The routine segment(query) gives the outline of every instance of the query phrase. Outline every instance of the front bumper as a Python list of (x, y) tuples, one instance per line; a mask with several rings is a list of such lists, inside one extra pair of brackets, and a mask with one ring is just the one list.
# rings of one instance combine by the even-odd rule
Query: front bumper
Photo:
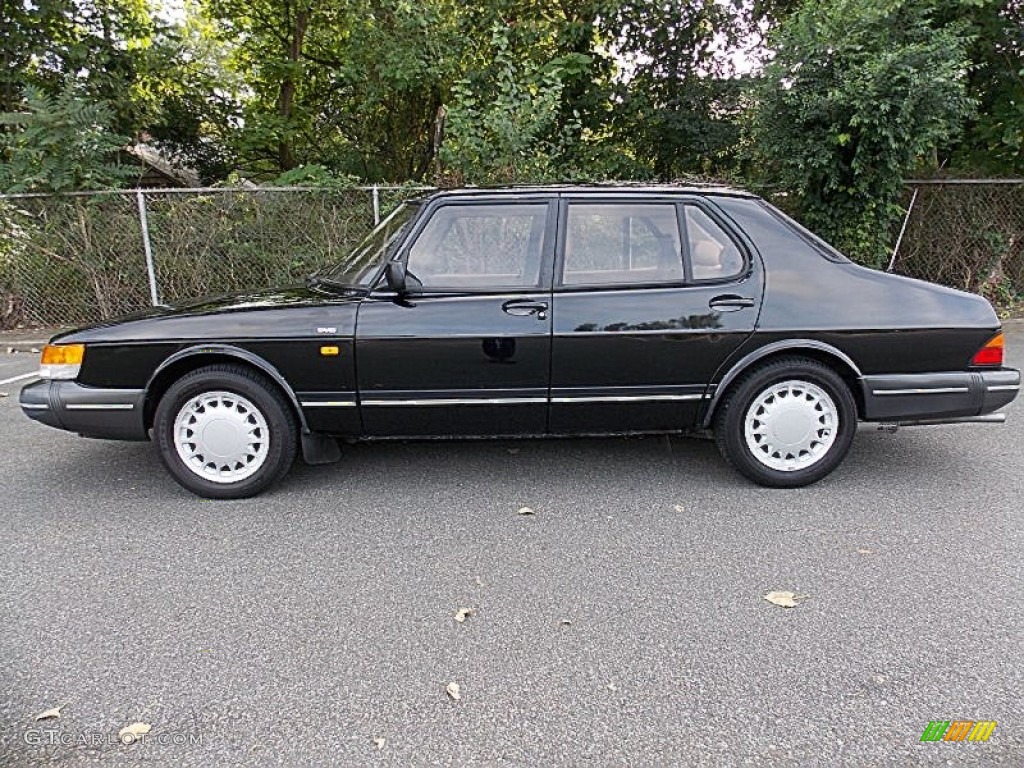
[(990, 413), (1010, 403), (1018, 394), (1020, 387), (1020, 372), (1014, 369), (1003, 368), (989, 371), (953, 372), (864, 376), (862, 380), (865, 421), (937, 420), (977, 416)]
[(60, 380), (41, 380), (22, 387), (19, 402), (25, 415), (34, 420), (55, 428), (71, 431), (87, 437), (126, 440), (148, 440), (144, 422), (145, 391), (130, 389), (106, 389), (83, 386), (74, 381)]

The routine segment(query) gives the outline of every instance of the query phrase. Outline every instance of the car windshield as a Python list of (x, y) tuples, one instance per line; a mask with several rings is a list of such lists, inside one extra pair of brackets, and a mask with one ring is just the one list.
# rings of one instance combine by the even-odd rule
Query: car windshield
[(414, 217), (419, 206), (418, 202), (402, 203), (393, 213), (384, 220), (346, 257), (339, 263), (323, 272), (322, 277), (330, 282), (350, 286), (363, 286), (367, 284), (384, 258), (389, 257), (394, 246)]

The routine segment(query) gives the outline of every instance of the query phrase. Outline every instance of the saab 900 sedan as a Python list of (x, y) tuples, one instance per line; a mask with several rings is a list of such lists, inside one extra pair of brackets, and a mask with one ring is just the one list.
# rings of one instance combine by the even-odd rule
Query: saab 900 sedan
[(165, 466), (182, 486), (204, 497), (237, 498), (257, 494), (286, 474), (300, 449), (307, 463), (327, 463), (340, 457), (339, 440), (511, 437), (680, 433), (712, 435), (727, 462), (752, 481), (770, 487), (801, 487), (827, 476), (847, 454), (859, 421), (907, 424), (997, 421), (1020, 387), (1019, 372), (1003, 366), (1003, 335), (991, 305), (978, 296), (858, 266), (763, 200), (741, 191), (715, 188), (549, 187), (438, 192), (402, 205), (341, 263), (295, 287), (221, 297), (152, 310), (56, 336), (42, 353), (40, 381), (23, 388), (19, 403), (31, 419), (90, 437), (154, 441)]

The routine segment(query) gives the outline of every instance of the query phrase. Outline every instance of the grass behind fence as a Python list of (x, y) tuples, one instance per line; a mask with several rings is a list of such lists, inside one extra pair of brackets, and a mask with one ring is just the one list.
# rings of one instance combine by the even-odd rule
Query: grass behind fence
[[(235, 190), (177, 193), (152, 190), (144, 196), (158, 296), (165, 304), (217, 293), (255, 290), (299, 281), (310, 272), (340, 260), (373, 228), (374, 216), (372, 190), (362, 189), (340, 190)], [(143, 236), (136, 195), (114, 193), (94, 196), (14, 198), (0, 201), (0, 328), (18, 325), (65, 325), (107, 320), (151, 305)], [(398, 188), (379, 194), (379, 212), (384, 215), (416, 191)]]
[(149, 197), (147, 207), (160, 300), (171, 303), (216, 292), (251, 290), (298, 281), (313, 271), (339, 260), (373, 228), (373, 209), (370, 194), (364, 191), (318, 192), (240, 192), (194, 195), (156, 195)]
[[(896, 262), (894, 271), (968, 291), (981, 293), (996, 304), (1010, 304), (1024, 296), (1024, 183), (1018, 184), (931, 184), (919, 186)], [(905, 202), (909, 206), (914, 196), (910, 191)]]
[(107, 319), (144, 307), (149, 301), (140, 225), (134, 200), (121, 194), (61, 199), (33, 198), (0, 201), (0, 219), (3, 223), (0, 240), (0, 325), (10, 327), (18, 323), (61, 324)]

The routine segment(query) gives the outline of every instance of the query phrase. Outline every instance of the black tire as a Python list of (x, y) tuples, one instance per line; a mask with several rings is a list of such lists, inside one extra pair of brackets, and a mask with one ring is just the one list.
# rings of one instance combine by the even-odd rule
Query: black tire
[[(836, 371), (823, 363), (808, 358), (788, 357), (773, 360), (746, 373), (731, 386), (715, 413), (713, 428), (717, 447), (728, 464), (750, 480), (765, 487), (788, 488), (807, 486), (827, 476), (840, 464), (850, 448), (857, 426), (857, 408), (849, 387)], [(825, 445), (830, 432), (834, 432), (834, 440), (816, 459), (809, 450), (804, 455), (814, 463), (795, 469), (781, 469), (770, 466), (765, 462), (779, 460), (780, 452), (772, 452), (767, 442), (759, 449), (762, 459), (758, 457), (748, 443), (745, 430), (748, 411), (772, 387), (788, 380), (812, 385), (827, 394), (834, 406), (835, 426), (817, 433)], [(812, 429), (827, 423), (821, 415), (822, 421), (814, 424)]]
[[(260, 493), (286, 475), (297, 457), (298, 427), (292, 408), (277, 386), (260, 373), (241, 365), (217, 364), (198, 369), (186, 375), (171, 385), (158, 404), (154, 419), (154, 440), (163, 463), (177, 482), (190, 491), (204, 498), (229, 499), (247, 498)], [(261, 465), (252, 474), (237, 481), (216, 482), (201, 476), (187, 465), (179, 453), (174, 440), (175, 421), (183, 407), (202, 393), (224, 392), (239, 395), (250, 403), (266, 423), (266, 442)]]

